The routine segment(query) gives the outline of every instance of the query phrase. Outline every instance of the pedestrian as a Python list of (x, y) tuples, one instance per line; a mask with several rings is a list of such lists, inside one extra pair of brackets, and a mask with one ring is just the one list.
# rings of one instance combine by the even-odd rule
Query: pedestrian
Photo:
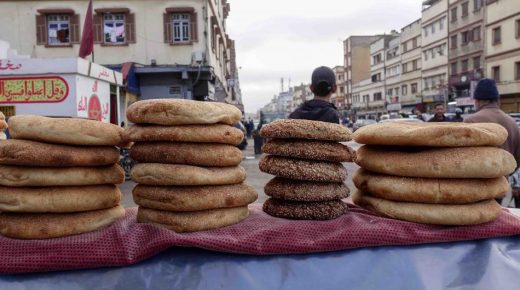
[[(502, 111), (499, 106), (499, 93), (495, 81), (491, 79), (481, 79), (477, 85), (474, 94), (476, 113), (469, 116), (464, 119), (464, 122), (469, 123), (475, 123), (479, 122), (488, 123), (496, 123), (501, 125), (508, 131), (508, 136), (504, 144), (499, 147), (509, 152), (514, 156), (517, 163), (517, 170), (520, 163), (520, 130), (514, 119), (509, 116)], [(514, 190), (514, 194), (518, 195), (520, 190)], [(520, 208), (520, 204), (515, 204), (516, 208)], [(501, 204), (502, 198), (496, 200)]]
[(247, 138), (250, 139), (252, 135), (252, 133), (254, 129), (254, 124), (252, 119), (250, 118), (246, 124)]
[(447, 117), (444, 115), (445, 111), (444, 105), (440, 103), (439, 103), (435, 105), (434, 110), (434, 116), (427, 122), (445, 122), (449, 121)]
[(312, 74), (310, 88), (314, 95), (313, 99), (305, 102), (293, 112), (289, 116), (290, 119), (304, 119), (328, 122), (339, 124), (340, 122), (340, 115), (335, 106), (330, 101), (330, 97), (337, 91), (336, 81), (336, 77), (333, 71), (328, 67), (322, 66), (315, 69)]
[(453, 122), (463, 122), (464, 119), (463, 119), (462, 115), (463, 111), (459, 108), (458, 107), (455, 111), (455, 116), (450, 120)]
[(262, 117), (257, 127), (253, 132), (254, 146), (254, 151), (255, 155), (259, 155), (262, 154), (262, 150), (261, 149), (263, 145), (264, 141), (262, 137), (260, 135), (260, 131), (264, 123), (264, 119)]

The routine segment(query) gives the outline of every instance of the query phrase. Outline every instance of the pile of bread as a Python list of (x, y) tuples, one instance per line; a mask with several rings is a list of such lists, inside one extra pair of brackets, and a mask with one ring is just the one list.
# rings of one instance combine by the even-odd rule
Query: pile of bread
[(358, 190), (353, 196), (353, 200), (356, 204), (388, 217), (420, 223), (443, 225), (471, 225), (484, 223), (496, 219), (501, 211), (501, 206), (493, 199), (504, 196), (509, 186), (505, 177), (513, 172), (517, 166), (514, 157), (509, 152), (497, 147), (504, 143), (507, 138), (507, 131), (499, 124), (481, 123), (470, 124), (456, 123), (381, 123), (361, 128), (354, 133), (353, 137), (356, 142), (364, 144), (357, 152), (357, 164), (362, 168), (354, 175), (353, 180)]
[(291, 219), (323, 220), (334, 219), (345, 213), (347, 209), (346, 204), (340, 200), (348, 196), (349, 190), (344, 181), (347, 176), (347, 170), (340, 162), (352, 162), (355, 158), (355, 152), (347, 146), (338, 142), (350, 141), (351, 132), (341, 125), (317, 121), (288, 119), (275, 121), (263, 127), (260, 132), (261, 137), (268, 139), (267, 143), (262, 147), (262, 151), (270, 155), (264, 156), (259, 163), (260, 170), (276, 176), (264, 188), (266, 194), (271, 197), (263, 204), (263, 210), (272, 216)]
[(10, 135), (12, 139), (0, 141), (0, 234), (10, 237), (25, 239), (40, 239), (60, 237), (93, 231), (111, 224), (124, 215), (125, 211), (120, 205), (121, 193), (116, 185), (124, 182), (124, 172), (120, 166), (116, 164), (119, 160), (119, 152), (114, 146), (122, 144), (122, 129), (115, 125), (85, 119), (53, 118), (26, 115), (10, 117), (9, 121)]
[(241, 151), (235, 146), (241, 143), (244, 136), (242, 131), (232, 126), (242, 118), (240, 110), (229, 104), (174, 99), (140, 101), (133, 104), (127, 109), (127, 119), (136, 124), (126, 131), (127, 140), (135, 143), (130, 150), (130, 157), (138, 162), (131, 174), (133, 180), (138, 184), (133, 191), (134, 202), (139, 205), (137, 218), (138, 222), (156, 224), (178, 232), (193, 232), (223, 227), (240, 222), (249, 215), (248, 205), (257, 199), (257, 193), (252, 187), (244, 183), (246, 176), (245, 169), (240, 166), (243, 157)]

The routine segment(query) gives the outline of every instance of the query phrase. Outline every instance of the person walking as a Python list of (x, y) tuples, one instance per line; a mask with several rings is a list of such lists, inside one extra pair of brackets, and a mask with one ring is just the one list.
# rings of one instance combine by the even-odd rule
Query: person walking
[[(509, 152), (514, 156), (517, 163), (517, 171), (520, 164), (520, 130), (514, 119), (502, 111), (499, 106), (499, 93), (495, 81), (491, 79), (483, 79), (478, 82), (474, 93), (475, 105), (477, 112), (465, 118), (463, 122), (470, 123), (475, 123), (479, 122), (488, 123), (496, 123), (501, 125), (508, 131), (508, 136), (504, 144), (499, 147)], [(520, 194), (519, 189), (514, 189), (513, 196)], [(520, 204), (516, 204), (516, 208), (520, 208)], [(500, 203), (503, 199), (496, 199)]]
[(447, 117), (444, 115), (445, 111), (444, 105), (440, 103), (438, 104), (436, 104), (434, 108), (434, 116), (427, 122), (445, 122), (449, 121)]
[(313, 99), (305, 102), (288, 116), (291, 119), (303, 119), (327, 122), (339, 124), (340, 122), (340, 115), (335, 106), (330, 101), (330, 97), (337, 91), (336, 77), (332, 69), (322, 65), (314, 70), (311, 77), (311, 84), (310, 89), (314, 95)]

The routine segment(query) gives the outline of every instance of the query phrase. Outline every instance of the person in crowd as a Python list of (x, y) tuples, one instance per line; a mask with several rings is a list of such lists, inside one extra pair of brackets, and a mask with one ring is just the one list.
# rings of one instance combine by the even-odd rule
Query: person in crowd
[(440, 104), (436, 104), (434, 108), (434, 116), (427, 122), (447, 122), (448, 120), (444, 113), (445, 113), (445, 109), (443, 104), (439, 103)]
[(246, 123), (247, 138), (250, 139), (252, 135), (252, 133), (254, 129), (254, 124), (252, 119), (250, 117), (249, 119)]
[(335, 106), (330, 101), (330, 97), (337, 91), (336, 77), (332, 69), (328, 67), (322, 66), (314, 70), (311, 77), (311, 84), (310, 88), (314, 95), (313, 99), (305, 102), (293, 112), (289, 116), (290, 119), (304, 119), (328, 122), (339, 124), (340, 122), (340, 115)]
[(455, 116), (450, 120), (453, 122), (463, 122), (464, 119), (463, 119), (462, 115), (463, 111), (459, 108), (458, 107), (455, 111)]
[(254, 147), (254, 151), (255, 155), (259, 155), (262, 154), (261, 148), (262, 148), (264, 141), (264, 140), (260, 135), (260, 131), (264, 123), (265, 122), (263, 117), (261, 115), (260, 121), (253, 133)]
[[(502, 111), (499, 106), (499, 93), (495, 81), (491, 79), (481, 79), (477, 85), (474, 94), (476, 113), (469, 116), (464, 119), (464, 122), (469, 123), (475, 123), (479, 122), (490, 123), (496, 123), (502, 125), (508, 132), (508, 136), (505, 143), (500, 146), (500, 147), (509, 152), (514, 156), (517, 163), (517, 171), (520, 164), (520, 130), (514, 119)], [(518, 198), (518, 194), (520, 194), (520, 190), (516, 189), (513, 192), (513, 197)], [(503, 199), (496, 199), (500, 203)], [(516, 204), (516, 207), (520, 207), (520, 204)]]

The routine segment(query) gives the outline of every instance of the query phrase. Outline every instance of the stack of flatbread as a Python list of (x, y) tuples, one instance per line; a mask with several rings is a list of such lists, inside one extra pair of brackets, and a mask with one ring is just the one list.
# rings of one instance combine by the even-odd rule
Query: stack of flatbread
[(2, 111), (1, 113), (0, 111), (0, 140), (6, 140), (7, 138), (5, 132), (5, 131), (8, 127), (8, 125), (6, 121), (5, 120), (5, 116)]
[(354, 175), (353, 180), (358, 190), (353, 196), (354, 203), (388, 217), (420, 223), (442, 225), (471, 225), (484, 223), (496, 219), (500, 213), (501, 207), (493, 198), (502, 197), (507, 191), (509, 186), (506, 177), (516, 169), (516, 161), (510, 153), (497, 147), (507, 140), (507, 131), (499, 124), (483, 123), (466, 124), (462, 123), (381, 123), (358, 129), (353, 136), (354, 140), (365, 145), (357, 151), (357, 164), (362, 168)]
[(133, 190), (134, 202), (139, 205), (137, 218), (139, 222), (159, 225), (178, 232), (191, 232), (219, 228), (240, 222), (249, 215), (248, 205), (257, 199), (257, 193), (252, 187), (244, 183), (246, 176), (245, 169), (240, 166), (243, 157), (241, 151), (235, 146), (241, 143), (244, 136), (242, 131), (232, 126), (240, 121), (242, 114), (236, 107), (227, 104), (176, 99), (139, 101), (131, 105), (126, 112), (130, 122), (137, 123), (126, 131), (127, 140), (135, 142), (130, 151), (131, 157), (139, 163), (132, 170), (132, 179), (139, 184)]
[(93, 231), (111, 224), (125, 214), (124, 208), (120, 206), (121, 193), (115, 184), (124, 182), (124, 171), (117, 163), (119, 159), (119, 152), (114, 146), (122, 143), (122, 129), (115, 125), (84, 119), (60, 118), (51, 118), (36, 116), (22, 115), (9, 118), (10, 135), (13, 139), (0, 141), (0, 233), (9, 237), (24, 239), (42, 239), (60, 237)]
[(263, 210), (270, 215), (278, 217), (292, 219), (325, 220), (337, 218), (346, 212), (346, 204), (340, 200), (348, 196), (349, 190), (344, 181), (348, 175), (346, 169), (340, 162), (352, 162), (355, 158), (355, 151), (339, 142), (351, 140), (351, 132), (341, 125), (317, 121), (288, 119), (275, 121), (263, 127), (260, 132), (261, 136), (269, 139), (262, 149), (264, 153), (271, 154), (263, 157), (259, 164), (260, 170), (276, 176), (275, 178), (268, 182), (264, 189), (266, 194), (272, 197), (264, 203)]

